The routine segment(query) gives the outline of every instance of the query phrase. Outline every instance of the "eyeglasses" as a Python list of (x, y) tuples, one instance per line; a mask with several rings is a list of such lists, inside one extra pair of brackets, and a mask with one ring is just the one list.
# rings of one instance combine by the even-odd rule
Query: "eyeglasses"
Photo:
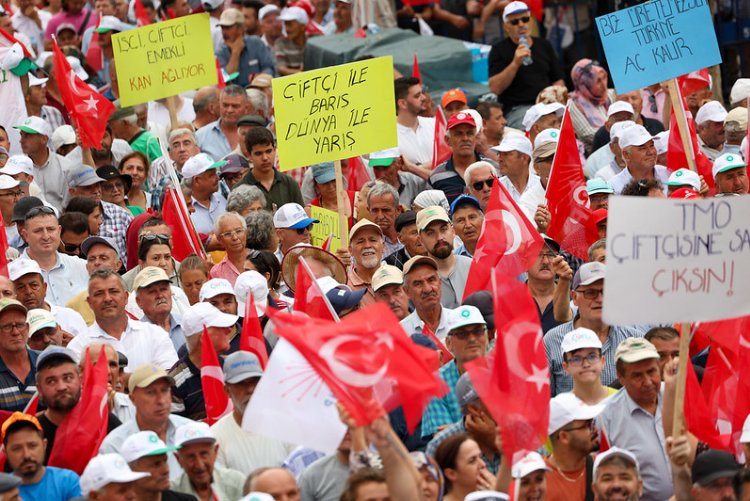
[(158, 241), (166, 243), (170, 242), (169, 241), (169, 236), (162, 234), (143, 234), (145, 235), (141, 235), (140, 240), (141, 242), (146, 241)]
[(561, 431), (565, 431), (568, 432), (587, 428), (591, 430), (592, 430), (596, 427), (594, 421), (592, 420), (587, 420), (583, 425), (575, 427), (567, 428), (565, 428)]
[(307, 227), (295, 229), (295, 230), (298, 235), (303, 235), (307, 230), (307, 232), (311, 232), (313, 224), (311, 224), (307, 226)]
[(587, 362), (591, 365), (595, 363), (600, 359), (601, 355), (593, 351), (584, 357), (579, 355), (575, 355), (567, 358), (566, 362), (571, 365), (576, 366), (581, 366), (585, 360)]
[(241, 237), (247, 231), (243, 228), (239, 228), (237, 229), (220, 233), (220, 236), (225, 239), (230, 239), (234, 237), (234, 236)]
[(539, 256), (539, 258), (542, 262), (545, 258), (546, 259), (552, 260), (558, 256), (558, 254), (549, 252), (550, 253), (541, 253)]
[(485, 185), (487, 188), (491, 188), (495, 179), (496, 178), (492, 177), (482, 181), (478, 181), (472, 184), (472, 187), (477, 191), (481, 190)]
[(80, 244), (72, 244), (64, 243), (64, 248), (66, 253), (74, 253), (79, 251), (80, 249)]
[(40, 215), (56, 215), (55, 210), (51, 207), (43, 205), (41, 206), (35, 207), (29, 210), (26, 214), (24, 221)]
[(17, 323), (13, 323), (0, 325), (0, 332), (7, 334), (11, 333), (14, 329), (20, 331), (18, 332), (23, 332), (28, 326), (28, 324), (24, 322), (19, 322)]
[(525, 24), (529, 23), (530, 21), (530, 16), (525, 16), (518, 18), (508, 21), (510, 25), (517, 26), (521, 21)]
[(24, 193), (21, 191), (15, 191), (17, 192), (12, 192), (0, 194), (0, 197), (7, 197), (20, 198), (24, 196)]
[(485, 335), (487, 331), (486, 326), (482, 326), (469, 330), (454, 330), (448, 334), (459, 340), (467, 340), (470, 336), (481, 337)]
[(102, 183), (102, 187), (103, 191), (112, 192), (116, 190), (124, 191), (125, 187), (125, 182), (118, 180), (116, 181)]
[(601, 294), (603, 297), (603, 289), (599, 288), (590, 288), (592, 289), (588, 289), (581, 291), (577, 291), (578, 293), (583, 295), (585, 299), (591, 300), (595, 299)]

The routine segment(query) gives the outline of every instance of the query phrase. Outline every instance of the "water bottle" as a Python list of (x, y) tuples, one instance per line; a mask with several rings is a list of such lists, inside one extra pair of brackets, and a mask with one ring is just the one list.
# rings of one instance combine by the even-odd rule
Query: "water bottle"
[[(524, 47), (529, 48), (528, 37), (527, 39), (526, 35), (522, 34), (519, 38), (519, 43), (524, 46)], [(523, 59), (522, 64), (525, 66), (531, 65), (533, 62), (531, 55), (527, 56)]]

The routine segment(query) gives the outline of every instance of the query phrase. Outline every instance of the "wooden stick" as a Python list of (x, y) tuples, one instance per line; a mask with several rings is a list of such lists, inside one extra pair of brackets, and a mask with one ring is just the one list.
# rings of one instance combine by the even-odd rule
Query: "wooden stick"
[(166, 105), (169, 113), (170, 119), (170, 130), (176, 127), (178, 123), (175, 98), (174, 96), (170, 96), (166, 98)]
[(669, 79), (668, 83), (670, 98), (673, 110), (675, 114), (679, 132), (690, 170), (697, 172), (695, 160), (695, 152), (692, 151), (692, 145), (690, 138), (686, 115), (683, 106), (681, 94), (676, 79)]
[(678, 370), (676, 376), (675, 400), (674, 404), (672, 434), (673, 437), (678, 437), (683, 434), (684, 424), (684, 409), (687, 365), (689, 362), (690, 324), (691, 323), (682, 323), (681, 328), (679, 358)]
[(339, 219), (340, 248), (347, 249), (349, 244), (348, 239), (348, 234), (347, 229), (348, 225), (346, 213), (345, 192), (343, 181), (342, 167), (340, 159), (334, 162), (336, 188), (337, 204)]

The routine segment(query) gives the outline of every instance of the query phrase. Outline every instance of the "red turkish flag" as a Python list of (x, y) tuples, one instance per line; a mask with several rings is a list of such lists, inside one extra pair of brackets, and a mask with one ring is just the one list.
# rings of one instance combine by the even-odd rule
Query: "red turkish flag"
[(224, 390), (224, 375), (212, 342), (205, 325), (201, 341), (202, 342), (201, 365), (200, 371), (201, 375), (201, 382), (206, 413), (206, 417), (205, 422), (210, 425), (216, 422), (227, 413), (232, 411), (232, 404)]
[[(95, 71), (99, 71), (103, 69), (103, 54), (98, 42), (99, 34), (96, 30), (93, 30), (91, 38), (85, 56), (86, 63)], [(101, 17), (99, 15), (95, 28), (98, 28), (101, 21)]]
[(435, 122), (433, 148), (433, 154), (432, 169), (435, 169), (437, 166), (446, 161), (451, 157), (452, 151), (445, 139), (447, 128), (447, 119), (441, 107), (437, 107), (435, 117)]
[(245, 304), (245, 312), (242, 329), (240, 336), (240, 350), (252, 353), (258, 357), (261, 366), (264, 370), (268, 362), (268, 355), (265, 343), (265, 340), (254, 302), (251, 294)]
[(503, 454), (508, 458), (513, 458), (516, 452), (537, 450), (547, 439), (549, 417), (550, 379), (548, 365), (537, 308), (526, 285), (495, 270), (493, 277), (494, 310), (498, 336), (493, 358), (486, 360), (482, 359), (470, 362), (467, 366), (473, 384), (488, 410), (502, 430)]
[(706, 443), (712, 448), (716, 448), (731, 451), (730, 439), (730, 435), (721, 435), (716, 426), (716, 422), (712, 419), (710, 410), (704, 394), (702, 391), (693, 367), (692, 363), (688, 362), (687, 367), (684, 407), (684, 412), (687, 429), (701, 441)]
[(697, 91), (710, 86), (710, 77), (708, 68), (704, 68), (678, 77), (677, 82), (681, 92), (682, 96), (687, 96)]
[(172, 229), (172, 241), (173, 245), (172, 252), (173, 257), (179, 261), (183, 260), (189, 255), (194, 253), (201, 257), (205, 258), (205, 254), (196, 230), (195, 229), (186, 206), (183, 200), (174, 188), (169, 188), (165, 194), (161, 215), (166, 224)]
[(588, 260), (588, 247), (598, 240), (597, 228), (593, 219), (584, 175), (570, 113), (566, 112), (563, 118), (559, 139), (551, 170), (546, 193), (551, 219), (548, 231), (549, 236), (556, 240), (564, 250), (584, 260)]
[[(422, 81), (421, 72), (419, 67), (418, 60), (416, 52), (415, 51), (413, 58), (412, 77), (417, 79), (421, 82)], [(407, 2), (408, 5), (411, 2)]]
[(296, 271), (295, 292), (293, 310), (305, 313), (311, 317), (316, 318), (333, 321), (338, 320), (338, 317), (324, 294), (317, 283), (311, 271), (307, 265), (303, 257), (300, 257)]
[[(675, 113), (673, 108), (670, 118), (670, 124), (668, 142), (668, 148), (666, 156), (666, 166), (671, 172), (680, 168), (688, 168), (687, 154), (683, 146)], [(689, 131), (692, 152), (689, 153), (695, 158), (696, 167), (698, 174), (702, 176), (709, 188), (714, 189), (714, 182), (712, 172), (712, 163), (700, 149), (698, 145), (694, 121), (681, 94), (680, 99), (686, 114), (687, 127)]]
[(442, 355), (441, 366), (449, 362), (454, 358), (451, 352), (447, 348), (443, 342), (437, 337), (427, 324), (425, 323), (422, 328), (423, 334), (429, 338), (435, 343)]
[(137, 21), (137, 26), (142, 27), (140, 26), (145, 26), (151, 24), (151, 20), (141, 0), (135, 0), (135, 4), (134, 8)]
[(9, 276), (8, 271), (8, 264), (7, 251), (9, 247), (6, 234), (5, 229), (4, 221), (0, 217), (0, 275), (7, 277)]
[(108, 363), (105, 350), (101, 350), (96, 365), (92, 366), (88, 348), (85, 352), (84, 370), (81, 396), (77, 404), (68, 414), (58, 428), (47, 465), (70, 469), (81, 475), (91, 458), (97, 455), (101, 444), (107, 433), (109, 415), (107, 386), (108, 382)]
[(83, 148), (90, 147), (101, 148), (101, 140), (106, 130), (107, 122), (109, 117), (115, 109), (114, 104), (100, 94), (79, 78), (71, 68), (69, 63), (61, 51), (56, 41), (53, 41), (54, 63), (54, 73), (63, 102), (73, 124), (79, 133)]
[(347, 159), (348, 171), (348, 191), (360, 191), (366, 183), (372, 180), (361, 157), (358, 156)]
[(543, 239), (499, 181), (495, 179), (488, 204), (482, 229), (473, 258), (464, 293), (464, 298), (479, 290), (490, 290), (493, 269), (511, 277), (515, 277), (529, 269), (536, 259), (543, 245)]
[(274, 320), (279, 336), (290, 342), (302, 355), (352, 416), (359, 426), (366, 426), (379, 416), (379, 409), (371, 404), (374, 399), (388, 411), (402, 405), (409, 432), (413, 431), (419, 422), (426, 407), (432, 398), (444, 396), (448, 389), (427, 364), (428, 355), (423, 352), (427, 349), (413, 343), (387, 305), (383, 303), (376, 303), (345, 317), (339, 322), (304, 317), (284, 312), (275, 313)]

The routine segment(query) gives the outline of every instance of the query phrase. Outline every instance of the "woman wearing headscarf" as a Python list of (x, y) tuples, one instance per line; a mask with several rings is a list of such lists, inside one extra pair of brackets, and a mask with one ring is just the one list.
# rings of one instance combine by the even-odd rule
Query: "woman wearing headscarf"
[(596, 131), (603, 126), (607, 119), (607, 110), (614, 98), (613, 91), (607, 90), (608, 72), (600, 66), (598, 62), (584, 58), (577, 62), (571, 70), (571, 77), (575, 90), (571, 94), (571, 103), (570, 110), (573, 126), (577, 136), (584, 144), (586, 150), (589, 154)]

